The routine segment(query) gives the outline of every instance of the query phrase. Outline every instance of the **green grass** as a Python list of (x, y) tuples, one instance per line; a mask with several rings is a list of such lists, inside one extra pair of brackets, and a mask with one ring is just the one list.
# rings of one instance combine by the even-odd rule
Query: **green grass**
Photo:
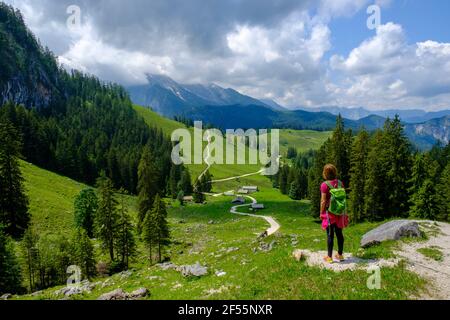
[(311, 150), (316, 150), (320, 148), (327, 139), (331, 137), (332, 132), (324, 132), (305, 130), (289, 130), (285, 129), (280, 131), (280, 150), (283, 155), (287, 154), (288, 147), (292, 147), (296, 148), (300, 152), (305, 152)]
[[(294, 201), (272, 188), (269, 178), (258, 175), (213, 185), (215, 192), (234, 190), (243, 185), (257, 185), (261, 191), (253, 196), (260, 202), (265, 204), (266, 208), (261, 214), (273, 216), (281, 225), (280, 233), (264, 240), (266, 242), (276, 241), (274, 249), (268, 253), (258, 249), (260, 244), (255, 238), (269, 226), (261, 219), (233, 215), (229, 213), (232, 198), (222, 197), (208, 197), (206, 205), (190, 204), (181, 208), (177, 203), (167, 200), (170, 226), (173, 242), (167, 253), (173, 263), (180, 265), (200, 263), (209, 267), (210, 275), (197, 279), (187, 279), (174, 270), (163, 271), (157, 266), (149, 266), (144, 245), (139, 241), (139, 253), (132, 263), (132, 276), (122, 280), (118, 274), (107, 279), (91, 279), (99, 283), (92, 293), (74, 297), (74, 299), (97, 299), (101, 294), (120, 288), (129, 291), (142, 287), (148, 288), (151, 292), (151, 299), (363, 299), (407, 299), (417, 295), (424, 286), (424, 282), (416, 275), (410, 272), (403, 266), (382, 269), (382, 289), (371, 291), (366, 286), (368, 275), (365, 270), (337, 273), (306, 266), (304, 262), (296, 262), (291, 256), (294, 249), (326, 250), (326, 236), (316, 218), (310, 217), (308, 201)], [(23, 162), (23, 172), (29, 198), (33, 224), (38, 233), (69, 234), (73, 231), (73, 202), (76, 195), (86, 186), (64, 177), (49, 172)], [(365, 250), (358, 248), (362, 235), (379, 224), (364, 223), (345, 229), (346, 251), (365, 258), (389, 258), (393, 255), (394, 242)], [(310, 133), (284, 130), (281, 136), (300, 150), (319, 147), (321, 139), (325, 139), (326, 133)], [(210, 169), (215, 179), (220, 179), (259, 171), (261, 166), (239, 165), (215, 165)], [(163, 118), (147, 109), (135, 107), (151, 127), (154, 123), (168, 133), (184, 125)], [(51, 288), (36, 296), (23, 296), (19, 299), (59, 299), (54, 294), (55, 288)], [(131, 215), (136, 219), (136, 197), (127, 197)], [(205, 166), (189, 166), (194, 176), (202, 171)], [(225, 277), (216, 277), (215, 272), (220, 270), (226, 272)], [(98, 251), (97, 260), (104, 260), (105, 256)], [(292, 245), (292, 238), (298, 239), (298, 244)]]
[(153, 111), (147, 108), (135, 105), (134, 106), (135, 110), (145, 121), (149, 126), (156, 127), (162, 130), (167, 136), (171, 136), (172, 132), (178, 129), (185, 128), (187, 127), (183, 124), (178, 122), (164, 117)]
[[(406, 270), (404, 266), (382, 269), (382, 289), (371, 291), (366, 286), (368, 275), (365, 270), (351, 272), (335, 273), (308, 266), (303, 262), (296, 262), (291, 256), (293, 249), (325, 250), (325, 234), (315, 219), (309, 215), (309, 204), (305, 201), (293, 201), (272, 188), (269, 180), (261, 175), (242, 179), (240, 183), (232, 182), (214, 185), (216, 191), (232, 189), (241, 184), (257, 184), (262, 191), (253, 196), (268, 207), (261, 214), (272, 215), (281, 223), (282, 228), (279, 234), (263, 240), (267, 242), (277, 241), (274, 249), (269, 252), (260, 251), (256, 236), (268, 227), (263, 219), (237, 216), (229, 214), (231, 197), (209, 197), (206, 205), (190, 204), (184, 208), (168, 199), (169, 220), (173, 242), (168, 251), (171, 261), (178, 265), (193, 264), (198, 262), (209, 267), (210, 275), (197, 279), (187, 279), (174, 270), (163, 271), (157, 266), (149, 266), (144, 247), (140, 243), (139, 254), (132, 264), (133, 273), (130, 278), (121, 279), (119, 274), (107, 279), (93, 279), (92, 282), (104, 283), (108, 279), (108, 284), (97, 286), (92, 293), (74, 297), (74, 299), (95, 299), (102, 294), (120, 288), (129, 291), (142, 287), (148, 288), (151, 292), (151, 299), (347, 299), (409, 299), (420, 291), (424, 283), (418, 276)], [(30, 197), (33, 222), (40, 232), (70, 232), (72, 227), (72, 208), (73, 198), (84, 186), (66, 178), (50, 173), (24, 162), (23, 166)], [(379, 247), (360, 252), (359, 242), (363, 234), (377, 225), (373, 224), (362, 224), (346, 229), (346, 252), (358, 253), (371, 258), (388, 257), (392, 252), (389, 245)], [(36, 296), (23, 296), (19, 299), (58, 299), (54, 294), (57, 288), (51, 288)], [(132, 208), (131, 215), (136, 216), (136, 198), (127, 197)], [(225, 277), (216, 277), (215, 272), (220, 270), (226, 272)], [(298, 245), (292, 245), (292, 237), (298, 238)], [(99, 254), (98, 259), (105, 258)]]
[(443, 261), (444, 255), (442, 251), (442, 248), (436, 247), (429, 247), (425, 248), (421, 248), (417, 250), (417, 251), (423, 255), (428, 258), (439, 262)]
[(63, 233), (69, 230), (73, 227), (73, 207), (74, 199), (82, 189), (86, 188), (87, 186), (57, 174), (44, 170), (25, 162), (21, 162), (22, 171), (25, 181), (25, 187), (30, 200), (30, 210), (32, 217), (32, 222), (33, 226), (38, 233)]

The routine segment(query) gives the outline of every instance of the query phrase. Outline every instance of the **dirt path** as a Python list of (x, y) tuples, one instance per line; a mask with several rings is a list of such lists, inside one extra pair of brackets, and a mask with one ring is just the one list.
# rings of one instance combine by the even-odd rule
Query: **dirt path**
[(248, 196), (245, 197), (249, 199), (253, 202), (249, 204), (240, 205), (232, 207), (230, 212), (233, 214), (241, 215), (245, 216), (254, 217), (266, 220), (270, 225), (270, 228), (266, 230), (266, 235), (269, 236), (275, 234), (280, 228), (281, 227), (277, 221), (273, 218), (269, 216), (264, 216), (246, 213), (238, 212), (238, 208), (251, 206), (253, 204), (257, 204), (257, 200), (252, 197)]
[[(430, 222), (424, 223), (420, 221), (421, 225), (426, 230), (429, 235), (429, 240), (422, 242), (404, 243), (399, 250), (395, 252), (398, 256), (404, 259), (408, 262), (408, 269), (418, 274), (422, 277), (430, 282), (431, 286), (429, 292), (419, 297), (421, 299), (440, 299), (450, 300), (450, 224)], [(437, 261), (426, 257), (416, 250), (434, 247), (443, 253), (443, 261)]]

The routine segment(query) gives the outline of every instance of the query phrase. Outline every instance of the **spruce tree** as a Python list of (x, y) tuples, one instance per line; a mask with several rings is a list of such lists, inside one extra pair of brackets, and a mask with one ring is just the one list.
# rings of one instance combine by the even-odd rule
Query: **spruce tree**
[(90, 279), (96, 275), (96, 265), (94, 252), (94, 248), (88, 234), (86, 230), (82, 228), (77, 228), (74, 237), (72, 241), (72, 255), (73, 263), (81, 268), (82, 274), (86, 279)]
[(350, 160), (349, 153), (351, 146), (351, 140), (352, 132), (346, 132), (343, 119), (340, 114), (337, 119), (336, 128), (331, 139), (331, 158), (329, 162), (333, 163), (336, 167), (338, 172), (339, 178), (344, 184), (347, 188), (349, 186), (349, 182)]
[(289, 197), (294, 200), (301, 200), (300, 190), (297, 179), (291, 183), (289, 193)]
[(192, 194), (193, 190), (192, 182), (191, 180), (191, 176), (188, 168), (184, 168), (183, 173), (182, 171), (181, 178), (179, 184), (179, 190), (183, 191), (184, 195), (186, 195), (187, 196)]
[(119, 210), (119, 217), (117, 225), (118, 229), (117, 228), (116, 245), (118, 254), (125, 269), (128, 270), (129, 266), (129, 262), (130, 258), (134, 257), (136, 253), (136, 243), (133, 232), (134, 228), (130, 217), (128, 213), (128, 209), (125, 202), (125, 197), (122, 195)]
[(411, 217), (429, 219), (434, 220), (438, 218), (439, 214), (439, 198), (436, 192), (436, 186), (438, 182), (438, 178), (437, 178), (439, 167), (439, 163), (433, 159), (429, 153), (425, 154), (420, 154), (415, 157), (414, 165), (412, 171), (412, 177), (409, 182), (411, 186), (408, 192), (412, 195), (410, 200), (411, 206), (410, 213)]
[(141, 233), (143, 223), (145, 219), (145, 215), (151, 210), (156, 196), (160, 191), (158, 185), (159, 175), (158, 168), (156, 164), (156, 159), (152, 153), (149, 144), (144, 149), (141, 158), (138, 169), (138, 207), (138, 232)]
[(119, 219), (117, 211), (117, 200), (116, 200), (112, 181), (103, 175), (97, 182), (98, 188), (98, 209), (95, 218), (95, 227), (97, 238), (101, 241), (103, 249), (107, 251), (109, 254), (111, 262), (115, 261), (115, 243), (114, 243), (117, 232), (117, 223)]
[(195, 203), (200, 204), (204, 203), (205, 199), (206, 199), (204, 194), (203, 191), (204, 188), (202, 179), (198, 180), (197, 180), (193, 188), (193, 199)]
[(413, 204), (411, 208), (411, 216), (416, 218), (420, 218), (432, 220), (436, 220), (439, 215), (439, 202), (437, 197), (435, 185), (431, 179), (427, 178), (423, 184), (417, 192), (413, 195), (411, 199)]
[(356, 223), (363, 221), (366, 218), (364, 214), (365, 212), (365, 192), (367, 176), (367, 163), (368, 159), (370, 138), (368, 132), (363, 128), (359, 133), (354, 142), (352, 148), (351, 156), (350, 185), (351, 192), (350, 196), (349, 213), (352, 221)]
[(327, 140), (324, 144), (318, 151), (315, 156), (314, 163), (308, 174), (308, 188), (309, 198), (311, 202), (311, 215), (314, 217), (318, 217), (320, 213), (321, 195), (320, 187), (324, 180), (322, 175), (324, 167), (329, 161), (331, 146), (331, 140)]
[(155, 201), (151, 215), (153, 216), (156, 222), (157, 226), (157, 235), (156, 242), (157, 240), (159, 262), (162, 262), (162, 255), (164, 247), (170, 244), (170, 233), (168, 224), (167, 219), (167, 212), (166, 205), (163, 199), (162, 200), (158, 194)]
[(39, 266), (39, 252), (37, 246), (39, 239), (38, 235), (34, 233), (33, 228), (31, 227), (27, 229), (21, 242), (21, 252), (25, 267), (23, 269), (28, 281), (29, 288), (29, 292), (33, 292), (35, 289), (35, 285), (39, 278), (37, 274)]
[(89, 188), (82, 190), (76, 198), (74, 202), (75, 220), (75, 226), (78, 228), (83, 228), (91, 239), (94, 235), (94, 221), (98, 206), (98, 200), (94, 190)]
[(365, 207), (364, 212), (364, 217), (370, 221), (375, 221), (383, 219), (386, 208), (387, 197), (386, 195), (388, 191), (386, 186), (387, 172), (385, 155), (383, 141), (383, 131), (377, 131), (371, 139), (367, 161), (367, 175), (364, 196), (364, 203)]
[(408, 182), (410, 178), (411, 174), (412, 161), (411, 156), (411, 147), (409, 142), (405, 135), (403, 125), (397, 115), (394, 120), (386, 122), (383, 143), (385, 147), (383, 151), (386, 155), (387, 179), (385, 187), (387, 194), (385, 213), (387, 214), (387, 218), (392, 217), (396, 217), (407, 216), (409, 209), (409, 186)]
[(154, 210), (150, 210), (145, 216), (145, 219), (142, 226), (142, 238), (148, 250), (148, 255), (151, 266), (153, 263), (153, 251), (156, 246), (157, 248), (158, 231), (159, 233), (158, 227), (158, 223), (156, 215), (154, 214)]
[(21, 284), (22, 281), (20, 265), (18, 261), (15, 253), (14, 244), (8, 237), (4, 232), (4, 227), (0, 225), (0, 294), (11, 293), (11, 294), (20, 293), (22, 289)]
[(19, 134), (9, 121), (5, 120), (0, 122), (0, 224), (4, 225), (6, 233), (16, 239), (20, 239), (23, 235), (28, 227), (30, 220), (30, 214), (28, 210), (28, 199), (25, 193), (19, 159), (21, 155), (21, 138)]
[(442, 173), (440, 182), (437, 188), (438, 192), (438, 196), (439, 212), (438, 219), (444, 221), (448, 221), (450, 218), (450, 166), (450, 162), (449, 162)]

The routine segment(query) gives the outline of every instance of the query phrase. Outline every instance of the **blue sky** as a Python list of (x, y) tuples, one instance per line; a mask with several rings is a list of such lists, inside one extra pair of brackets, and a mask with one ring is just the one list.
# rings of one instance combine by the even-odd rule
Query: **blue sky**
[[(432, 39), (439, 42), (450, 42), (450, 1), (444, 0), (394, 0), (387, 6), (382, 9), (382, 23), (393, 22), (402, 25), (405, 29), (407, 38), (409, 42), (420, 42)], [(366, 27), (367, 15), (364, 9), (351, 17), (341, 17), (337, 18), (330, 23), (330, 28), (333, 32), (332, 39), (333, 45), (332, 52), (340, 54), (347, 54), (364, 40), (374, 35), (375, 31), (370, 30)]]
[[(419, 108), (429, 110), (450, 109), (450, 0), (244, 0), (222, 1), (186, 0), (4, 0), (22, 11), (28, 25), (39, 38), (54, 51), (63, 65), (97, 75), (102, 79), (128, 85), (146, 84), (148, 73), (166, 75), (181, 83), (214, 83), (235, 89), (258, 98), (273, 99), (279, 103), (291, 107), (306, 106), (311, 107), (320, 106), (365, 107), (371, 109), (398, 109)], [(382, 14), (381, 25), (374, 31), (366, 27), (368, 5), (380, 4)], [(77, 5), (81, 13), (74, 28), (69, 28), (67, 9), (70, 5)]]

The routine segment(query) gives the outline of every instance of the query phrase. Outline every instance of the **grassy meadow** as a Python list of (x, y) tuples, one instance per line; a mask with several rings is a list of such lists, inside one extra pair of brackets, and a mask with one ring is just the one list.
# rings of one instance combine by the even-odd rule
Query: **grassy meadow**
[[(308, 202), (292, 200), (273, 189), (268, 178), (260, 176), (254, 176), (234, 181), (229, 181), (213, 186), (216, 192), (234, 189), (243, 184), (256, 184), (262, 190), (253, 196), (267, 207), (261, 214), (273, 216), (283, 226), (278, 234), (263, 240), (266, 244), (274, 242), (274, 248), (268, 252), (262, 251), (257, 236), (268, 227), (262, 219), (236, 216), (229, 213), (232, 197), (208, 197), (206, 205), (188, 204), (185, 208), (167, 199), (170, 225), (173, 242), (166, 253), (176, 265), (186, 265), (198, 262), (208, 267), (210, 274), (201, 278), (185, 278), (176, 270), (163, 270), (158, 266), (150, 266), (142, 246), (132, 264), (131, 276), (116, 275), (110, 278), (92, 279), (99, 284), (91, 293), (73, 297), (75, 299), (95, 299), (102, 294), (120, 288), (129, 291), (142, 287), (148, 288), (151, 293), (150, 299), (405, 299), (413, 297), (420, 292), (424, 282), (402, 266), (382, 269), (382, 290), (368, 290), (366, 284), (368, 276), (365, 270), (337, 273), (308, 266), (291, 258), (293, 249), (325, 250), (325, 234), (315, 218), (310, 216)], [(72, 230), (73, 198), (84, 186), (72, 180), (53, 174), (23, 162), (24, 174), (30, 197), (34, 226), (42, 232), (70, 234)], [(346, 229), (346, 251), (369, 258), (390, 257), (393, 243), (361, 252), (358, 247), (361, 236), (377, 225), (365, 223)], [(20, 299), (57, 299), (54, 293), (58, 288), (52, 288), (34, 296), (24, 296)], [(127, 197), (131, 214), (136, 218), (136, 197)], [(107, 258), (96, 247), (99, 260)], [(215, 272), (226, 272), (224, 276), (218, 277)]]

